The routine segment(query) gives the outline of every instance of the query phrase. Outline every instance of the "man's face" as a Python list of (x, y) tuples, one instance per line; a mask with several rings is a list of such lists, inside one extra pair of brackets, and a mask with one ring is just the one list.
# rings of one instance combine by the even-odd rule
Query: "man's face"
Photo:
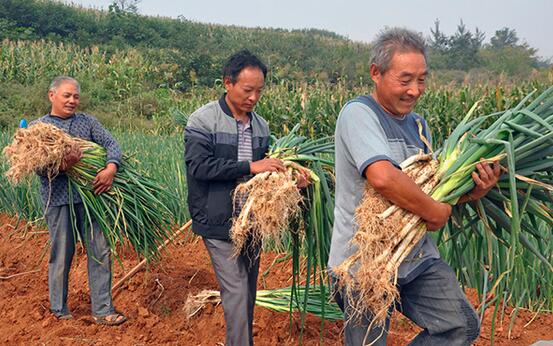
[(264, 77), (263, 73), (259, 68), (253, 67), (245, 67), (239, 74), (235, 83), (233, 84), (229, 78), (225, 78), (224, 83), (227, 94), (227, 100), (230, 104), (229, 105), (234, 112), (239, 113), (236, 115), (242, 115), (245, 113), (251, 112), (260, 98), (264, 85)]
[(423, 93), (425, 89), (425, 82), (427, 74), (426, 63), (424, 56), (416, 52), (397, 52), (392, 58), (389, 69), (385, 73), (381, 73), (375, 65), (371, 65), (371, 77), (376, 84), (374, 95), (381, 106), (392, 115), (401, 116), (412, 111), (418, 99)]
[(63, 117), (68, 117), (74, 114), (76, 109), (78, 106), (80, 101), (80, 97), (78, 89), (76, 85), (70, 82), (64, 82), (54, 91), (49, 91), (48, 95), (52, 106), (51, 110), (51, 114)]

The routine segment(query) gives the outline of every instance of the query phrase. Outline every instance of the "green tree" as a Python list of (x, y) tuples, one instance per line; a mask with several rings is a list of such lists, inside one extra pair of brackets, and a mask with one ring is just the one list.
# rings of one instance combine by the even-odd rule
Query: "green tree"
[(494, 36), (490, 40), (491, 48), (496, 49), (501, 49), (507, 47), (513, 47), (517, 46), (519, 40), (515, 30), (505, 27), (501, 29), (496, 31)]
[(429, 41), (429, 58), (431, 66), (435, 69), (450, 69), (467, 71), (472, 68), (481, 66), (481, 60), (478, 54), (484, 39), (484, 33), (477, 28), (473, 34), (462, 21), (457, 27), (457, 31), (452, 35), (448, 36), (440, 30), (440, 23), (438, 19), (434, 22), (434, 28), (430, 28), (431, 34)]
[(438, 52), (442, 53), (446, 53), (449, 46), (449, 39), (440, 29), (440, 22), (437, 18), (434, 23), (434, 28), (430, 28), (431, 36), (429, 44), (430, 48)]
[(443, 33), (440, 29), (440, 22), (437, 18), (434, 23), (434, 28), (430, 28), (431, 36), (428, 41), (429, 51), (428, 56), (430, 65), (432, 69), (447, 69), (447, 58), (449, 46), (449, 37)]
[(497, 73), (505, 73), (509, 75), (517, 75), (524, 76), (531, 72), (532, 69), (538, 67), (540, 61), (535, 55), (537, 51), (536, 49), (529, 47), (527, 43), (519, 44), (519, 39), (515, 30), (505, 27), (496, 31), (494, 36), (490, 40), (490, 44), (485, 47), (480, 54), (487, 69)]
[(452, 69), (464, 70), (466, 71), (472, 68), (479, 67), (481, 64), (481, 60), (478, 54), (483, 42), (485, 35), (477, 27), (474, 33), (467, 29), (465, 24), (461, 21), (457, 27), (457, 31), (449, 38), (447, 54), (448, 67)]
[(114, 0), (110, 6), (109, 5), (110, 10), (118, 10), (118, 11), (131, 13), (138, 14), (138, 6), (141, 1), (142, 0)]

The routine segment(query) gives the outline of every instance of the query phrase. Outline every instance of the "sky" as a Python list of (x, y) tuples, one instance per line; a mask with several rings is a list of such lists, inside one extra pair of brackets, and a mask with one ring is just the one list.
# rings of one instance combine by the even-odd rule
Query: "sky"
[[(379, 31), (386, 27), (399, 26), (415, 30), (428, 37), (436, 19), (440, 20), (440, 29), (447, 35), (453, 34), (461, 20), (472, 33), (477, 28), (485, 33), (485, 42), (489, 42), (496, 30), (506, 27), (516, 30), (519, 39), (538, 49), (538, 56), (553, 59), (553, 0), (403, 0), (386, 0), (382, 1), (360, 0), (261, 0), (254, 1), (239, 0), (141, 0), (138, 6), (140, 14), (162, 16), (175, 18), (179, 16), (198, 22), (253, 27), (267, 27), (291, 29), (318, 28), (333, 31), (354, 41), (371, 42)], [(107, 9), (112, 0), (69, 0), (74, 4), (101, 9)]]

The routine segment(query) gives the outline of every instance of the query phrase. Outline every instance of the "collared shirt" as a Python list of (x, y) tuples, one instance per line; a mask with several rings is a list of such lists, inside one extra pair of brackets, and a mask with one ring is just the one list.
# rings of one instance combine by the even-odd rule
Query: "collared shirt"
[[(248, 121), (246, 123), (236, 119), (238, 134), (238, 149), (237, 161), (243, 161), (252, 162), (253, 158), (252, 142), (251, 113), (248, 113)], [(236, 196), (234, 207), (234, 214), (238, 216), (247, 199), (248, 195), (244, 194), (245, 195)], [(225, 99), (226, 93), (218, 100), (221, 107), (226, 114), (233, 116), (232, 112)], [(252, 174), (246, 175), (237, 179), (237, 184), (245, 182), (252, 178)]]
[[(252, 134), (251, 123), (249, 122), (246, 124), (241, 121), (237, 121), (238, 131), (238, 161), (246, 161), (251, 162), (253, 158), (252, 143)], [(235, 206), (234, 206), (236, 214), (240, 213), (246, 201), (248, 196), (246, 193), (235, 198)], [(245, 182), (252, 178), (252, 175), (250, 174), (237, 179), (237, 184)]]
[[(106, 149), (107, 155), (106, 159), (107, 163), (114, 163), (119, 166), (122, 159), (122, 154), (119, 145), (107, 130), (101, 125), (97, 119), (89, 115), (82, 113), (77, 113), (67, 118), (64, 118), (48, 114), (32, 122), (30, 126), (38, 122), (42, 122), (51, 124), (63, 130), (70, 135), (94, 142), (100, 145)], [(44, 207), (66, 205), (70, 203), (67, 175), (61, 172), (50, 182), (46, 176), (40, 176), (41, 186), (41, 196)], [(81, 199), (76, 191), (73, 188), (72, 195), (73, 203), (82, 203)]]

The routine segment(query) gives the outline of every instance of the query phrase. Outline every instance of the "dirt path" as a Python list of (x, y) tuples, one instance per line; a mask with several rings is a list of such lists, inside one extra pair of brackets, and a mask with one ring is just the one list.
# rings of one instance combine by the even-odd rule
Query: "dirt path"
[[(169, 250), (162, 261), (135, 275), (114, 299), (116, 307), (129, 317), (129, 321), (119, 327), (108, 327), (96, 325), (90, 317), (85, 255), (80, 247), (74, 260), (70, 280), (69, 305), (75, 317), (73, 321), (56, 321), (48, 311), (47, 264), (47, 232), (43, 229), (24, 228), (21, 224), (16, 230), (17, 220), (0, 214), (0, 277), (26, 273), (6, 280), (0, 278), (0, 344), (51, 345), (159, 345), (215, 345), (224, 342), (224, 324), (222, 306), (207, 306), (189, 321), (183, 310), (188, 295), (197, 293), (205, 289), (217, 289), (216, 281), (206, 252), (202, 244), (195, 239), (181, 237)], [(536, 316), (528, 311), (519, 311), (511, 338), (507, 338), (511, 310), (505, 313), (503, 325), (498, 324), (496, 331), (496, 345), (528, 345), (538, 340), (553, 339), (553, 315), (543, 314)], [(299, 323), (296, 318), (291, 331), (288, 314), (273, 312), (257, 306), (255, 312), (254, 339), (255, 345), (298, 345)], [(342, 345), (342, 322), (326, 322), (321, 338), (319, 318), (309, 316), (302, 344), (309, 345), (319, 345), (323, 339), (325, 345)], [(417, 332), (418, 328), (396, 314), (394, 316), (388, 345), (405, 345)], [(270, 274), (259, 280), (259, 289), (284, 287), (290, 285), (290, 263), (284, 262), (273, 266)], [(482, 332), (476, 345), (488, 345), (490, 337), (490, 317), (493, 311), (488, 311), (486, 316)], [(264, 254), (262, 258), (261, 274), (271, 265), (277, 254)], [(124, 263), (127, 272), (139, 261), (129, 253), (123, 253)], [(125, 274), (117, 263), (114, 268), (114, 283)], [(533, 321), (528, 327), (524, 327), (533, 317)]]

